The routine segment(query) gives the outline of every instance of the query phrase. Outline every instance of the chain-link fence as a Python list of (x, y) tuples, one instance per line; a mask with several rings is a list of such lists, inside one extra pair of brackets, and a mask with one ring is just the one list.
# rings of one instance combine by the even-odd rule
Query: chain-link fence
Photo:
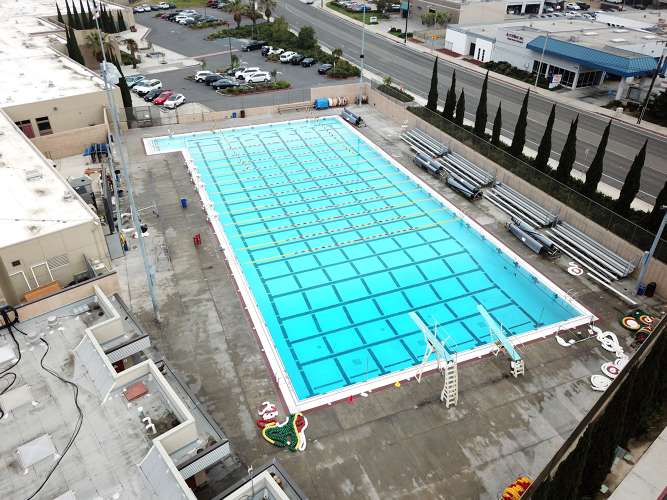
[[(488, 140), (478, 137), (468, 130), (446, 119), (441, 115), (422, 107), (409, 107), (411, 112), (443, 131), (458, 141), (470, 147), (484, 156), (585, 216), (599, 225), (641, 249), (646, 250), (650, 247), (655, 237), (655, 233), (622, 216), (572, 188), (564, 184), (522, 160), (511, 155), (503, 149), (495, 146)], [(655, 253), (655, 257), (662, 261), (667, 263), (667, 240), (661, 238)]]

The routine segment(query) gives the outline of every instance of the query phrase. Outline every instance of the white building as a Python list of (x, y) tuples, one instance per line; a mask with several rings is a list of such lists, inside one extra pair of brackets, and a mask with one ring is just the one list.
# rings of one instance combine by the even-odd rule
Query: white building
[(617, 98), (622, 97), (627, 85), (635, 79), (652, 75), (657, 65), (657, 61), (663, 52), (667, 39), (650, 31), (614, 26), (592, 20), (561, 17), (545, 17), (489, 25), (463, 26), (449, 26), (445, 39), (445, 48), (483, 62), (494, 61), (505, 61), (522, 70), (535, 73), (540, 66), (540, 73), (552, 82), (570, 88), (575, 88), (599, 85), (609, 75), (621, 78)]

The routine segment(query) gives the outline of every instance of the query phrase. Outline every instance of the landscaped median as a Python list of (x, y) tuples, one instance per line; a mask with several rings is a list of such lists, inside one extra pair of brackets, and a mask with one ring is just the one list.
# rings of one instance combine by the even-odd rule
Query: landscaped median
[(291, 85), (289, 81), (279, 80), (277, 81), (247, 85), (240, 85), (236, 87), (230, 87), (226, 89), (218, 91), (219, 93), (229, 95), (244, 95), (260, 93), (272, 91), (289, 89)]
[(291, 32), (285, 19), (281, 17), (272, 22), (261, 23), (256, 25), (253, 31), (251, 26), (242, 26), (238, 28), (224, 29), (209, 34), (207, 39), (212, 40), (223, 38), (249, 39), (254, 35), (254, 40), (262, 40), (274, 47), (279, 47), (287, 51), (293, 51), (315, 59), (320, 64), (331, 64), (335, 67), (327, 73), (327, 77), (338, 78), (358, 77), (361, 73), (359, 68), (343, 58), (341, 49), (335, 49), (328, 53), (319, 46), (313, 28), (309, 26), (302, 27), (297, 35)]

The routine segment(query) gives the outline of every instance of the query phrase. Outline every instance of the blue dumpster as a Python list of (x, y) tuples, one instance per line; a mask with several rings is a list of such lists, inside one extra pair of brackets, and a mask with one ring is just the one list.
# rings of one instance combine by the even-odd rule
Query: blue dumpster
[(187, 208), (188, 204), (188, 202), (187, 198), (181, 198), (180, 201), (181, 206), (183, 209)]
[(236, 118), (237, 117), (237, 113), (236, 112), (232, 112), (232, 118)]
[(326, 98), (319, 98), (314, 101), (314, 108), (318, 110), (325, 109), (329, 108), (329, 100)]

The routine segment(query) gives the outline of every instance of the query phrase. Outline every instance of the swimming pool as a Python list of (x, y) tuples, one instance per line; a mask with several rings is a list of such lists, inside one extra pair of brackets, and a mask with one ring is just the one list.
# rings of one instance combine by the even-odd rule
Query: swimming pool
[(443, 198), (338, 117), (319, 118), (145, 139), (147, 154), (182, 151), (236, 279), (279, 386), (291, 410), (309, 408), (409, 377), (421, 361), (425, 346), (422, 334), (407, 313), (415, 310), (429, 327), (438, 324), (440, 337), (447, 339), (447, 348), (462, 360), (489, 353), (491, 339), (485, 322), (476, 310), (481, 303), (514, 339), (522, 342), (587, 322), (592, 315)]

